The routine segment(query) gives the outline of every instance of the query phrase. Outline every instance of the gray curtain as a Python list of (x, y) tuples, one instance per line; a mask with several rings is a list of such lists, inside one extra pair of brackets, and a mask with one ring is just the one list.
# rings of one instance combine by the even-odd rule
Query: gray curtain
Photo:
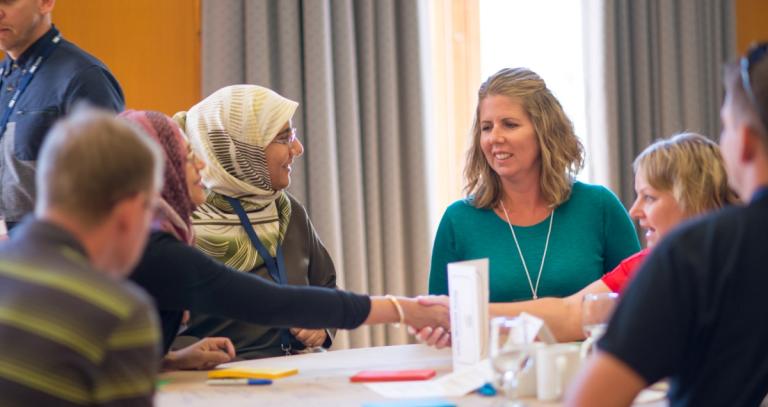
[[(306, 152), (295, 164), (290, 191), (305, 204), (315, 226), (336, 264), (340, 286), (360, 293), (413, 295), (426, 292), (430, 245), (426, 181), (420, 24), (421, 2), (384, 0), (202, 0), (203, 90), (205, 96), (222, 86), (238, 83), (259, 84), (273, 89), (301, 105), (294, 119)], [(343, 335), (337, 339), (337, 345), (365, 346), (403, 343), (408, 339), (403, 329), (376, 327), (358, 329), (347, 338)]]
[(591, 162), (596, 164), (597, 178), (608, 183), (626, 205), (630, 205), (634, 196), (632, 163), (637, 154), (655, 140), (682, 131), (695, 131), (714, 139), (719, 136), (719, 109), (722, 98), (721, 69), (723, 63), (735, 56), (735, 24), (732, 0), (584, 0), (588, 48), (587, 71), (590, 78), (588, 103)]

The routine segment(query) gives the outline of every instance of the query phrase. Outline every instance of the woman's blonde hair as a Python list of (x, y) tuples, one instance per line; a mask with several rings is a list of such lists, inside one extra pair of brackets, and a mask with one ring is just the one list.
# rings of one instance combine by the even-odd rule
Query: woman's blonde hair
[(572, 123), (563, 110), (561, 105), (537, 74), (525, 68), (505, 68), (491, 76), (478, 89), (478, 101), (471, 134), (472, 138), (471, 145), (467, 155), (467, 164), (464, 171), (466, 183), (464, 190), (467, 196), (473, 196), (472, 205), (478, 208), (490, 208), (496, 205), (502, 197), (501, 180), (487, 162), (482, 150), (480, 142), (481, 131), (480, 124), (480, 104), (487, 96), (498, 95), (519, 100), (532, 123), (541, 152), (541, 177), (540, 182), (543, 198), (550, 206), (555, 207), (567, 200), (570, 194), (574, 178), (583, 165), (583, 146), (575, 134)]
[(703, 136), (695, 133), (681, 133), (670, 138), (657, 141), (648, 147), (634, 160), (633, 167), (636, 175), (642, 173), (649, 185), (658, 190), (671, 192), (681, 209), (690, 216), (699, 214), (738, 202), (738, 196), (729, 188), (724, 163), (717, 144)]

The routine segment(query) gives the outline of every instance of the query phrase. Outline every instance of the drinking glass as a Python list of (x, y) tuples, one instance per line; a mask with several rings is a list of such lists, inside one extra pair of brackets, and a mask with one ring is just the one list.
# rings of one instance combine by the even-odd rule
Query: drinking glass
[(519, 401), (517, 391), (521, 374), (531, 367), (533, 360), (533, 348), (531, 340), (526, 333), (524, 321), (516, 317), (498, 317), (491, 320), (490, 347), (490, 356), (495, 378), (495, 385), (503, 390), (506, 398), (498, 407), (521, 407), (525, 405)]
[(604, 333), (607, 327), (608, 322), (614, 310), (619, 298), (617, 293), (609, 292), (611, 293), (586, 294), (583, 298), (582, 303), (582, 324), (583, 330), (587, 338), (582, 345), (581, 353), (582, 357), (586, 357), (593, 349), (596, 342)]

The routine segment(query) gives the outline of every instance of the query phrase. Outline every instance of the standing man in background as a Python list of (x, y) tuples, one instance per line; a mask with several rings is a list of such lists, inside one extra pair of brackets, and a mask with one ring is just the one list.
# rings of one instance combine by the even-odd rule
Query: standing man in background
[(64, 40), (52, 23), (51, 14), (56, 0), (10, 0), (0, 2), (0, 49), (7, 55), (0, 66), (0, 220), (4, 219), (10, 231), (26, 214), (31, 213), (35, 202), (34, 183), (37, 157), (45, 136), (49, 129), (57, 119), (68, 114), (78, 101), (85, 101), (90, 104), (118, 112), (124, 110), (124, 97), (119, 84), (103, 63), (68, 41)]

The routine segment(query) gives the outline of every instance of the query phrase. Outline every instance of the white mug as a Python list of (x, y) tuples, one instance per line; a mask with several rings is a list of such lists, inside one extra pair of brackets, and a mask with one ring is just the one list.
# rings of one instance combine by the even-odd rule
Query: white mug
[(576, 375), (581, 364), (580, 349), (578, 345), (572, 344), (554, 344), (538, 349), (536, 355), (536, 394), (538, 399), (544, 401), (552, 401), (560, 399), (568, 385)]
[(537, 394), (537, 368), (538, 364), (537, 360), (539, 351), (546, 348), (546, 344), (540, 342), (537, 342), (530, 344), (532, 349), (532, 356), (534, 360), (529, 369), (526, 370), (520, 373), (518, 380), (517, 395), (520, 397), (535, 397)]

